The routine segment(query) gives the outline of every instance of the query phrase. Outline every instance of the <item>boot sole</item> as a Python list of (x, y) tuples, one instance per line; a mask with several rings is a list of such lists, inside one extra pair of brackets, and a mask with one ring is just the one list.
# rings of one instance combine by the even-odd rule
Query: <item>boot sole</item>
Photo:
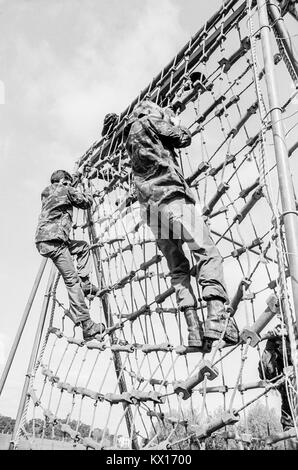
[(224, 337), (223, 340), (224, 341), (228, 344), (232, 346), (239, 344), (239, 341), (241, 340), (231, 340), (227, 338)]
[(204, 336), (204, 340), (216, 341), (220, 339), (222, 333), (214, 333), (210, 332), (212, 333), (205, 333)]
[(188, 342), (188, 346), (192, 348), (202, 348), (203, 344), (200, 342), (201, 343), (197, 342)]
[(212, 348), (212, 342), (208, 342), (204, 341), (203, 344), (197, 345), (195, 345), (188, 343), (188, 347), (193, 349), (204, 354), (209, 353), (211, 352)]
[(101, 341), (103, 339), (101, 338), (100, 338), (102, 334), (103, 333), (95, 333), (94, 335), (90, 336), (89, 336), (86, 338), (83, 337), (83, 340), (86, 342), (96, 339), (95, 340)]

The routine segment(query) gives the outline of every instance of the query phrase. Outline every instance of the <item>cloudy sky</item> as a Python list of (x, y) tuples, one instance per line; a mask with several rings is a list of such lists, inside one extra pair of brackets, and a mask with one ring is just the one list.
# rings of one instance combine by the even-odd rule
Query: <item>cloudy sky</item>
[[(20, 320), (40, 262), (34, 243), (34, 234), (40, 206), (40, 194), (53, 170), (60, 168), (73, 169), (74, 163), (94, 141), (98, 139), (104, 115), (108, 112), (121, 112), (129, 103), (172, 58), (184, 44), (222, 4), (222, 0), (203, 1), (191, 0), (86, 0), (0, 0), (0, 122), (1, 226), (0, 236), (1, 256), (0, 285), (1, 295), (0, 370), (3, 366)], [(0, 412), (14, 417), (29, 352), (29, 342), (32, 335), (30, 330), (7, 383), (7, 391), (0, 400)], [(35, 321), (29, 325), (29, 330), (35, 327)]]

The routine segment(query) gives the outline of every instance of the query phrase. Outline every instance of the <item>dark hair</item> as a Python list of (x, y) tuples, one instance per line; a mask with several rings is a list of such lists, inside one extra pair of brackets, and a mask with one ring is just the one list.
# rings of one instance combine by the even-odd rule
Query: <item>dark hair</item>
[(119, 119), (119, 117), (117, 114), (113, 113), (110, 113), (106, 115), (104, 119), (102, 133), (102, 137), (103, 137), (107, 134), (108, 134), (113, 130)]
[(67, 171), (63, 170), (56, 170), (51, 176), (51, 180), (50, 178), (51, 184), (59, 182), (59, 181), (64, 178), (68, 179), (71, 183), (73, 181), (72, 177)]

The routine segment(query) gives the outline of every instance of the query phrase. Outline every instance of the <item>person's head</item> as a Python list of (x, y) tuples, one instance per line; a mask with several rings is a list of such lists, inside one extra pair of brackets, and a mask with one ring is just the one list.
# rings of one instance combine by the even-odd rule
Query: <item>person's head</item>
[(117, 114), (113, 113), (110, 113), (105, 116), (103, 124), (102, 133), (101, 132), (102, 137), (103, 137), (108, 134), (113, 130), (117, 123), (119, 119), (119, 117)]
[(135, 119), (139, 119), (147, 115), (153, 116), (162, 119), (164, 118), (164, 110), (160, 106), (148, 99), (146, 99), (136, 106), (133, 111), (133, 117), (135, 117)]
[(164, 120), (170, 123), (172, 118), (175, 117), (175, 113), (173, 111), (170, 107), (165, 107), (163, 108), (149, 99), (146, 99), (141, 102), (134, 108), (132, 113), (128, 119), (124, 131), (124, 136), (128, 135), (132, 124), (137, 120), (143, 117), (148, 116), (153, 117)]
[(66, 171), (64, 170), (56, 170), (51, 176), (51, 180), (50, 178), (51, 184), (58, 183), (60, 183), (64, 185), (68, 185), (72, 184), (73, 180), (72, 176)]
[(176, 115), (172, 107), (170, 106), (163, 108), (164, 117), (164, 121), (165, 120), (170, 123), (173, 123), (173, 119), (174, 121), (176, 117)]

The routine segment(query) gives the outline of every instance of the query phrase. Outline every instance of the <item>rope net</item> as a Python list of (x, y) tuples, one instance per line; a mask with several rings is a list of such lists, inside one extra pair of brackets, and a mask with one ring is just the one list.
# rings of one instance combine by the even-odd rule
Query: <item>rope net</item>
[[(285, 386), (294, 424), (291, 430), (275, 435), (269, 424), (264, 445), (270, 448), (277, 441), (296, 437), (296, 403), (295, 372), (297, 368), (295, 332), (285, 240), (266, 86), (257, 10), (253, 2), (233, 1), (224, 2), (221, 8), (121, 115), (115, 129), (93, 145), (79, 161), (77, 166), (88, 178), (95, 202), (88, 214), (77, 211), (74, 220), (73, 237), (89, 241), (93, 260), (93, 283), (100, 285), (100, 294), (90, 302), (91, 318), (106, 324), (107, 331), (95, 340), (84, 344), (80, 327), (75, 328), (67, 315), (67, 297), (65, 287), (57, 275), (51, 294), (50, 307), (17, 439), (25, 436), (34, 449), (38, 438), (62, 438), (70, 447), (94, 449), (120, 448), (203, 449), (214, 432), (227, 442), (233, 437), (239, 449), (250, 448), (252, 438), (247, 429), (247, 413), (252, 403), (261, 402), (268, 408), (280, 398), (273, 391), (282, 384)], [(129, 158), (125, 151), (123, 127), (135, 105), (146, 97), (162, 105), (178, 103), (182, 122), (192, 131), (192, 146), (179, 152), (181, 168), (201, 208), (214, 240), (224, 260), (224, 273), (230, 299), (230, 313), (235, 319), (241, 333), (241, 342), (231, 348), (222, 341), (214, 343), (211, 353), (203, 355), (188, 348), (185, 319), (177, 307), (166, 261), (157, 247), (152, 232), (141, 221), (139, 207), (134, 191)], [(294, 157), (297, 153), (297, 105), (294, 82), (297, 78), (280, 40), (278, 45), (271, 30), (273, 50), (284, 124), (293, 180), (298, 170)], [(265, 343), (277, 324), (286, 329), (290, 338), (292, 365), (288, 363), (285, 338), (283, 335), (284, 369), (274, 380), (259, 379), (258, 366)], [(206, 318), (206, 304), (202, 299), (197, 279), (192, 276), (192, 284), (198, 300), (198, 315), (203, 322)], [(191, 254), (185, 245), (184, 250), (192, 266)], [(257, 321), (262, 327), (254, 329)]]

